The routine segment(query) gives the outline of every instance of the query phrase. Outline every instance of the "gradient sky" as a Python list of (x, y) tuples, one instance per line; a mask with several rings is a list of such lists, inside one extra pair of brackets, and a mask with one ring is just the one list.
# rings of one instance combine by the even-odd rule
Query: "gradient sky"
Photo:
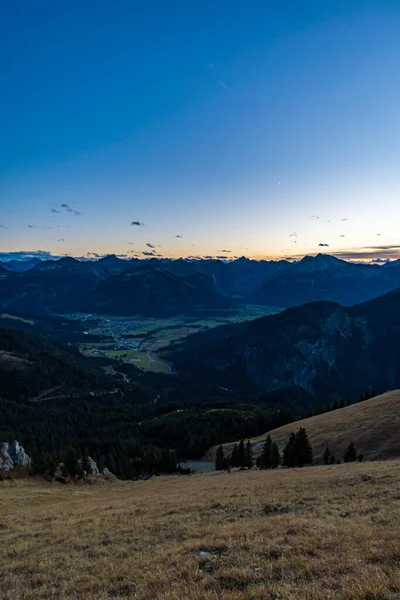
[(153, 1), (14, 0), (0, 3), (0, 251), (43, 251), (77, 256), (112, 253), (144, 256), (143, 251), (172, 257), (190, 255), (272, 257), (300, 256), (323, 251), (346, 257), (383, 258), (400, 256), (400, 1), (306, 0), (253, 0)]

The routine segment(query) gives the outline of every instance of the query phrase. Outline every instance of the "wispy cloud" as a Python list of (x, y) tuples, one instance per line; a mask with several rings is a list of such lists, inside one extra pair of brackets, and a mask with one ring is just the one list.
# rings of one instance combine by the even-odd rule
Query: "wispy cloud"
[(6, 229), (6, 226), (2, 224), (0, 224), (0, 229)]
[(182, 238), (182, 236), (180, 235), (176, 235), (175, 238)]
[(239, 98), (239, 95), (231, 88), (226, 85), (223, 81), (219, 80), (218, 79), (218, 84), (222, 86), (223, 88), (236, 97)]
[(59, 213), (61, 212), (56, 209), (52, 208), (51, 207), (51, 212), (54, 213), (60, 214)]
[(321, 247), (329, 247), (329, 244), (325, 243), (319, 243), (318, 246)]
[(139, 221), (132, 221), (131, 224), (132, 226), (136, 226), (141, 227), (139, 226), (144, 226), (144, 223)]
[(155, 247), (154, 245), (150, 243), (146, 243), (146, 246), (152, 249), (156, 248)]
[(314, 220), (319, 220), (320, 218), (320, 217), (316, 215), (313, 215), (308, 218)]

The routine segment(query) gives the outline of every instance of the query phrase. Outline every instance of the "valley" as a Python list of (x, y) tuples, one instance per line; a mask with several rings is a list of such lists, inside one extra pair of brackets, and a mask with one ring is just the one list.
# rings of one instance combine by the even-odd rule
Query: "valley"
[(168, 318), (146, 318), (141, 315), (123, 318), (109, 315), (97, 315), (82, 313), (68, 314), (64, 316), (72, 321), (78, 321), (84, 328), (84, 335), (99, 337), (99, 341), (81, 342), (78, 347), (85, 356), (94, 357), (106, 357), (132, 364), (140, 369), (147, 371), (172, 374), (173, 370), (173, 363), (162, 357), (162, 351), (166, 349), (172, 350), (175, 344), (181, 342), (188, 336), (222, 325), (239, 323), (278, 313), (279, 309), (266, 306), (250, 305), (241, 305), (235, 314), (219, 315), (197, 318), (181, 315)]

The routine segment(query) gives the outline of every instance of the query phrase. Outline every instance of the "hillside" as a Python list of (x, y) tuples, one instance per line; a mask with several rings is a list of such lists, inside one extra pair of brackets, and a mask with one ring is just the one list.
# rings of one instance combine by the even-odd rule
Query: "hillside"
[(0, 529), (1, 599), (6, 600), (26, 599), (145, 600), (278, 600), (397, 600), (399, 590), (399, 552), (398, 525), (400, 518), (400, 461), (389, 461), (288, 470), (217, 473), (187, 477), (157, 477), (147, 481), (104, 483), (85, 485), (40, 484), (36, 480), (0, 482)]
[(298, 386), (312, 394), (316, 404), (325, 404), (337, 397), (350, 396), (357, 398), (360, 392), (370, 386), (379, 392), (400, 387), (400, 347), (398, 343), (400, 332), (400, 290), (396, 290), (382, 297), (366, 303), (347, 308), (331, 302), (318, 302), (288, 309), (282, 313), (248, 322), (223, 326), (188, 337), (167, 354), (179, 372), (201, 375), (228, 388), (240, 385), (253, 386), (260, 391), (269, 391)]
[[(271, 437), (278, 445), (282, 452), (291, 432), (301, 427), (305, 427), (314, 451), (314, 463), (322, 463), (323, 452), (327, 446), (336, 457), (341, 459), (349, 443), (353, 442), (358, 452), (363, 454), (365, 460), (382, 460), (400, 457), (400, 390), (388, 392), (375, 398), (340, 409), (319, 415), (280, 427), (270, 432)], [(251, 439), (255, 457), (259, 456), (267, 434)], [(207, 453), (206, 458), (215, 460), (216, 446)], [(224, 449), (227, 454), (231, 454), (234, 444), (225, 444)]]

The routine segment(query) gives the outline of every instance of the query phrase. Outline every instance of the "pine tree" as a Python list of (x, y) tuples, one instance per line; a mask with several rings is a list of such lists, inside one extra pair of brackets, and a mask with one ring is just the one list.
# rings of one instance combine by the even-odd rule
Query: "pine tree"
[(251, 446), (250, 440), (248, 440), (246, 445), (245, 458), (246, 466), (249, 470), (250, 469), (252, 468), (254, 464), (253, 459), (252, 447)]
[(242, 439), (239, 444), (238, 453), (238, 465), (240, 468), (244, 468), (245, 466), (246, 457), (245, 454), (245, 448), (243, 439)]
[(75, 450), (71, 447), (67, 452), (65, 456), (64, 463), (64, 467), (67, 473), (72, 477), (82, 476), (83, 472), (76, 455)]
[(331, 453), (328, 447), (326, 447), (326, 448), (323, 455), (323, 461), (325, 465), (327, 465), (331, 464)]
[(305, 428), (300, 428), (298, 432), (296, 433), (294, 446), (295, 464), (296, 466), (301, 467), (312, 464), (313, 460), (313, 455), (312, 448), (307, 435)]
[(357, 457), (356, 449), (355, 448), (353, 443), (350, 443), (345, 453), (344, 452), (343, 460), (345, 463), (352, 462), (356, 461)]
[(223, 448), (221, 443), (217, 450), (215, 462), (215, 468), (217, 471), (224, 470), (226, 467), (226, 463)]
[(363, 393), (361, 392), (359, 397), (358, 402), (363, 402), (365, 398), (364, 397)]
[(270, 435), (268, 435), (264, 443), (261, 454), (260, 459), (260, 468), (263, 469), (267, 469), (271, 467), (271, 455), (272, 441)]
[(281, 457), (279, 451), (278, 445), (274, 442), (273, 441), (271, 448), (271, 466), (272, 468), (276, 468), (280, 465), (281, 461)]
[(296, 433), (292, 432), (289, 437), (289, 439), (283, 451), (283, 455), (282, 460), (284, 466), (289, 467), (294, 467), (295, 465), (294, 455), (293, 450), (294, 450), (295, 434)]
[(230, 459), (230, 463), (231, 467), (238, 467), (238, 449), (237, 444), (234, 444), (233, 450)]

